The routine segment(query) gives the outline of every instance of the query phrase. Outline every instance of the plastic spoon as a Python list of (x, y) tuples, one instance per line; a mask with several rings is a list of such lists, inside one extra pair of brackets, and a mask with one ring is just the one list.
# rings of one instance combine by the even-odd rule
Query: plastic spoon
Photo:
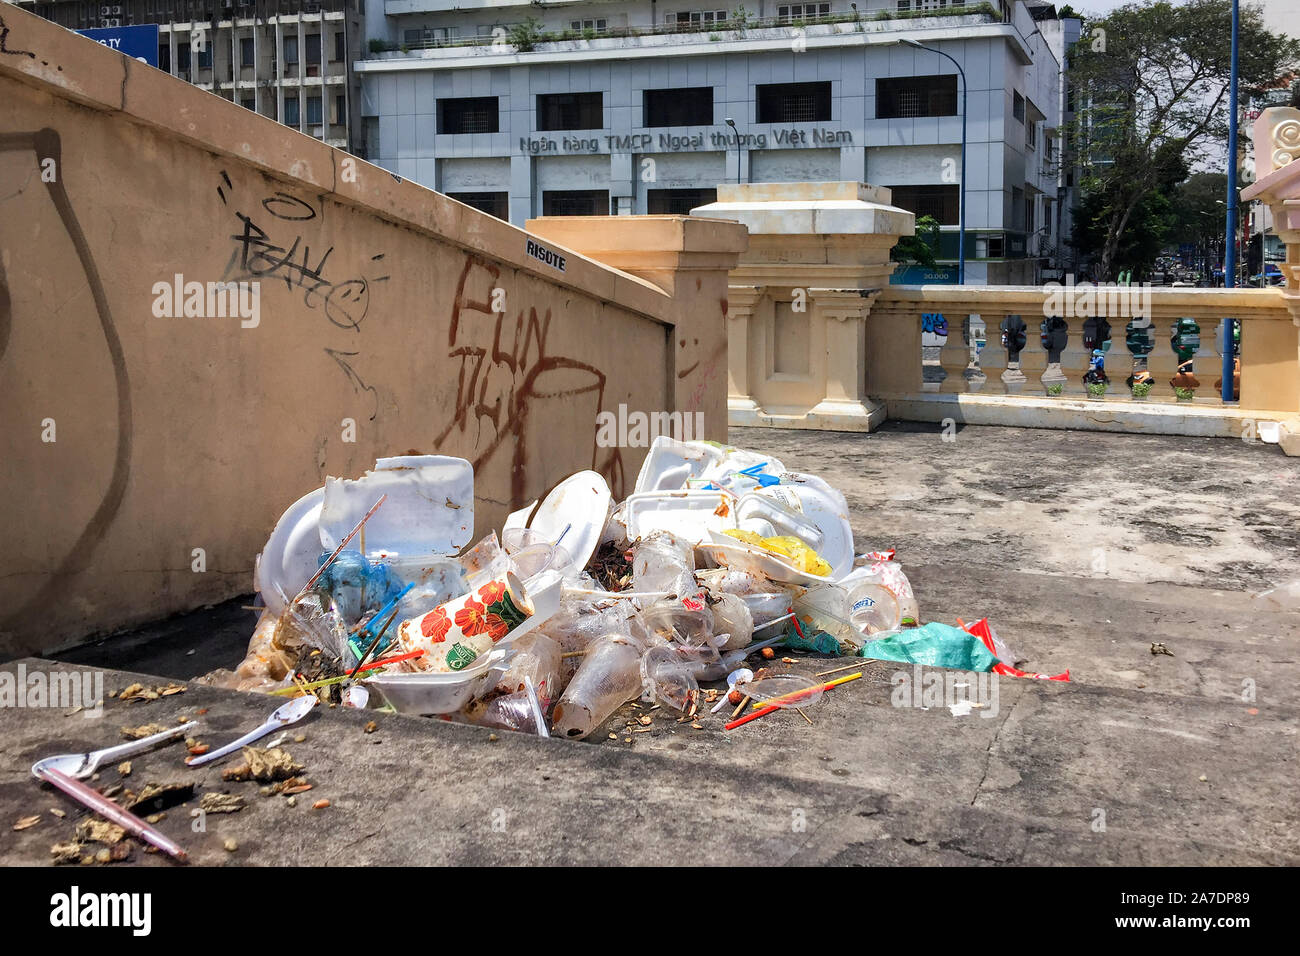
[(70, 754), (51, 756), (38, 761), (32, 768), (33, 775), (41, 778), (43, 770), (54, 769), (68, 777), (79, 779), (89, 778), (103, 763), (115, 762), (150, 749), (156, 743), (187, 735), (194, 727), (198, 726), (198, 721), (191, 721), (167, 730), (126, 744), (82, 754)]
[(290, 701), (275, 710), (267, 721), (259, 727), (231, 743), (210, 753), (189, 759), (186, 765), (193, 768), (206, 764), (225, 756), (260, 738), (265, 736), (280, 728), (297, 722), (305, 717), (314, 707), (318, 701), (314, 695), (307, 695)]

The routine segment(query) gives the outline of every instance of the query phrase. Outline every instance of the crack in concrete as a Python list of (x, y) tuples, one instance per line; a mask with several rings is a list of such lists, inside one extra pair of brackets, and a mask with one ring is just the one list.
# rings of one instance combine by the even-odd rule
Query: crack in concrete
[(1011, 717), (1027, 690), (1018, 694), (1003, 719), (999, 724), (986, 750), (986, 760), (984, 770), (970, 802), (970, 806), (974, 807), (983, 786), (988, 776), (990, 770), (994, 746), (998, 743), (1003, 729)]

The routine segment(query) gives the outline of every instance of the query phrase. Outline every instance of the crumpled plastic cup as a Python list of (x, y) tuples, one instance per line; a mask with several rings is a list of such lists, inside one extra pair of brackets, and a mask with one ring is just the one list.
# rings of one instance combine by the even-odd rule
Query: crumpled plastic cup
[(589, 645), (581, 665), (556, 705), (553, 713), (552, 732), (556, 736), (578, 739), (586, 737), (614, 713), (618, 707), (637, 696), (641, 689), (640, 661), (642, 649), (631, 637), (620, 633), (609, 633)]

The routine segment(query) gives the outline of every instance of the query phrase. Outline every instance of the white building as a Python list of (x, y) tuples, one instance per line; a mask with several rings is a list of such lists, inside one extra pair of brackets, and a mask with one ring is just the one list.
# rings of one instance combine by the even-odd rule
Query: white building
[[(157, 67), (199, 87), (337, 147), (360, 152), (359, 84), (351, 65), (363, 55), (360, 38), (366, 10), (365, 0), (118, 0), (110, 3), (75, 0), (17, 0), (17, 5), (72, 30), (111, 29), (157, 24), (158, 30)], [(384, 0), (371, 0), (372, 7), (382, 8)]]

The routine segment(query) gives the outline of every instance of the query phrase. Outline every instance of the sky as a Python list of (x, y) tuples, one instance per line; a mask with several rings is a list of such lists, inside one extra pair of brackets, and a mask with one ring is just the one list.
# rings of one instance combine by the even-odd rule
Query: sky
[[(1253, 0), (1259, 5), (1263, 7), (1266, 25), (1275, 32), (1286, 32), (1292, 36), (1300, 37), (1300, 0)], [(1104, 13), (1123, 5), (1131, 0), (1081, 0), (1070, 3), (1076, 10), (1086, 13)], [(1058, 3), (1058, 7), (1064, 4)]]

